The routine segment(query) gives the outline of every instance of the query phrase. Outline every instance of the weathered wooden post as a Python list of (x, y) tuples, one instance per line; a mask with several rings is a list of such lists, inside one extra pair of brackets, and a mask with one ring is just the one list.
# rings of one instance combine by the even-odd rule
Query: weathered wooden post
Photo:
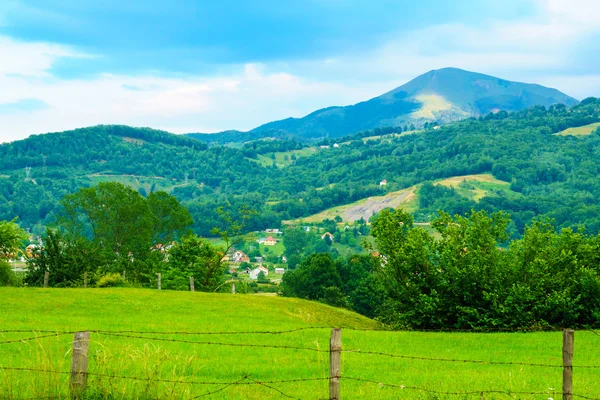
[(71, 397), (77, 399), (83, 398), (84, 393), (87, 387), (88, 367), (88, 355), (90, 336), (90, 331), (75, 332), (72, 350), (72, 358), (70, 380), (70, 389)]
[(340, 400), (340, 389), (341, 367), (341, 351), (342, 347), (341, 340), (341, 328), (333, 328), (331, 333), (330, 346), (330, 367), (329, 390), (329, 400)]
[(44, 274), (44, 279), (43, 286), (44, 288), (48, 288), (49, 280), (49, 271), (46, 271)]
[(190, 276), (190, 289), (193, 293), (195, 290), (194, 281), (194, 277), (192, 276)]
[(88, 271), (84, 272), (84, 288), (87, 288), (88, 284), (88, 272), (86, 272)]
[(125, 280), (126, 278), (126, 271), (124, 268), (122, 275), (122, 279)]
[(235, 285), (233, 282), (232, 286), (231, 293), (235, 295)]
[(161, 290), (161, 273), (159, 273), (157, 274), (158, 284), (158, 290)]
[(572, 386), (573, 370), (572, 362), (574, 351), (574, 330), (570, 329), (564, 329), (563, 332), (563, 388), (563, 400), (572, 400), (572, 394), (573, 390)]

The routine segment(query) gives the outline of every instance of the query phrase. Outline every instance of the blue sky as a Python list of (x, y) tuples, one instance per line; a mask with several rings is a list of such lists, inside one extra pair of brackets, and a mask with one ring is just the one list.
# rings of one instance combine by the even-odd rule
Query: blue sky
[(500, 76), (504, 78), (553, 86), (575, 97), (600, 96), (599, 47), (600, 29), (600, 8), (596, 0), (541, 0), (471, 1), (423, 0), (418, 2), (399, 0), (257, 0), (253, 1), (131, 0), (3, 0), (0, 4), (0, 120), (0, 142), (40, 133), (102, 123), (119, 123), (160, 128), (176, 132), (215, 131), (229, 129), (249, 129), (268, 121), (292, 116), (299, 117), (323, 106), (351, 104), (379, 95), (431, 69), (452, 66)]

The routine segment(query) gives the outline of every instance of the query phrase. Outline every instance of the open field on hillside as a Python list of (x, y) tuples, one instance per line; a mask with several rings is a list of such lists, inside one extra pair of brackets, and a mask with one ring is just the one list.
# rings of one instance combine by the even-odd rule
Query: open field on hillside
[(480, 174), (476, 175), (457, 176), (438, 181), (435, 184), (454, 188), (458, 194), (470, 199), (477, 201), (489, 194), (492, 191), (501, 191), (509, 197), (518, 197), (519, 194), (510, 190), (510, 183), (496, 179), (490, 174)]
[(317, 152), (319, 149), (312, 147), (302, 149), (298, 150), (293, 150), (285, 152), (278, 152), (272, 153), (276, 156), (274, 161), (269, 155), (258, 155), (258, 159), (254, 159), (248, 158), (248, 159), (259, 163), (264, 166), (271, 166), (275, 160), (276, 166), (279, 167), (284, 167), (291, 164), (295, 160), (292, 160), (292, 155), (298, 158), (309, 156)]
[[(247, 398), (252, 399), (279, 399), (285, 397), (278, 390), (293, 398), (308, 399), (327, 398), (330, 326), (365, 329), (376, 328), (375, 322), (350, 312), (307, 301), (274, 297), (121, 289), (19, 289), (1, 288), (0, 323), (4, 330), (33, 329), (54, 331), (97, 330), (112, 331), (113, 335), (92, 331), (89, 356), (89, 386), (86, 398), (101, 399), (117, 398), (140, 399), (189, 399), (212, 392), (211, 399)], [(367, 331), (344, 329), (342, 333), (343, 349), (349, 351), (342, 353), (342, 376), (372, 380), (376, 383), (354, 381), (342, 378), (343, 399), (435, 399), (444, 398), (467, 399), (538, 399), (559, 398), (562, 369), (549, 367), (437, 361), (387, 357), (363, 352), (383, 352), (397, 355), (448, 359), (536, 363), (561, 366), (561, 332), (533, 333), (443, 333)], [(4, 367), (33, 368), (58, 371), (69, 371), (72, 333), (33, 340), (4, 343), (0, 348), (0, 365)], [(15, 399), (48, 397), (68, 399), (68, 375), (0, 369), (0, 398)], [(598, 369), (578, 369), (577, 365), (600, 365), (600, 337), (590, 332), (575, 332), (574, 393), (596, 397), (600, 396), (600, 382)], [(132, 337), (114, 336), (114, 331), (167, 332), (235, 332), (280, 331), (312, 326), (323, 327), (279, 334), (244, 333), (235, 335), (120, 333)], [(434, 395), (411, 387), (450, 392), (475, 391), (475, 396)], [(31, 333), (1, 332), (0, 342), (30, 337)], [(487, 390), (541, 393), (536, 395), (479, 394)], [(271, 383), (266, 387), (252, 382), (305, 379), (321, 380)], [(236, 346), (238, 345), (299, 347), (303, 349)], [(181, 382), (218, 382), (222, 384), (201, 385)], [(241, 381), (250, 384), (227, 386), (226, 382)], [(138, 378), (134, 379), (101, 377), (96, 374)], [(159, 379), (178, 382), (155, 382)]]
[(416, 200), (415, 187), (389, 193), (384, 196), (374, 196), (349, 204), (328, 209), (317, 214), (292, 221), (284, 221), (284, 224), (289, 223), (293, 224), (302, 222), (309, 223), (313, 223), (322, 221), (326, 219), (333, 219), (338, 215), (342, 218), (344, 222), (353, 222), (361, 219), (361, 217), (367, 220), (374, 214), (386, 208), (397, 208), (401, 206), (408, 211), (414, 211), (416, 208)]
[[(396, 208), (401, 207), (410, 212), (418, 211), (418, 201), (417, 186), (389, 193), (384, 196), (377, 196), (366, 198), (350, 204), (334, 207), (310, 216), (289, 221), (284, 221), (284, 224), (311, 223), (321, 222), (326, 219), (333, 219), (337, 215), (341, 216), (344, 222), (353, 222), (363, 217), (366, 221), (374, 214), (385, 208)], [(474, 201), (478, 201), (485, 196), (494, 195), (494, 192), (500, 192), (509, 198), (514, 198), (522, 196), (518, 193), (510, 190), (510, 183), (494, 178), (491, 174), (478, 174), (452, 177), (435, 182), (435, 184), (454, 188), (458, 194)]]
[(589, 125), (581, 126), (582, 127), (569, 128), (556, 134), (556, 135), (567, 136), (571, 135), (572, 136), (583, 136), (588, 135), (595, 131), (596, 129), (600, 128), (600, 123), (594, 123)]

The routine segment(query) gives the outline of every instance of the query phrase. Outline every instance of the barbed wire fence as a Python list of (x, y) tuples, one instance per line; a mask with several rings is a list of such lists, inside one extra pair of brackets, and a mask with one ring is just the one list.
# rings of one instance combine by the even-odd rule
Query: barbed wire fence
[[(196, 399), (211, 396), (234, 386), (261, 386), (273, 391), (286, 398), (300, 398), (292, 393), (288, 393), (278, 385), (292, 383), (329, 381), (329, 396), (322, 399), (342, 400), (342, 385), (344, 381), (377, 385), (378, 387), (419, 392), (435, 396), (479, 396), (483, 399), (487, 395), (497, 394), (510, 396), (561, 395), (564, 400), (580, 399), (600, 400), (600, 398), (573, 392), (573, 370), (600, 370), (600, 365), (573, 365), (574, 343), (574, 329), (562, 329), (563, 344), (562, 349), (562, 364), (537, 363), (531, 362), (441, 358), (369, 351), (358, 349), (345, 349), (342, 345), (342, 330), (392, 332), (398, 331), (375, 329), (333, 328), (313, 326), (279, 331), (200, 332), (180, 331), (167, 332), (123, 330), (119, 331), (97, 330), (74, 331), (28, 330), (0, 330), (0, 334), (35, 333), (36, 335), (23, 338), (0, 341), (0, 346), (29, 342), (37, 339), (73, 335), (71, 365), (70, 371), (0, 365), (0, 370), (8, 371), (58, 375), (69, 375), (69, 391), (72, 398), (83, 398), (88, 386), (88, 377), (128, 380), (132, 381), (214, 387), (190, 399)], [(304, 351), (329, 354), (329, 377), (309, 377), (293, 379), (258, 380), (247, 374), (234, 381), (199, 381), (183, 379), (166, 379), (154, 377), (144, 377), (115, 374), (97, 373), (89, 370), (88, 355), (91, 334), (131, 339), (141, 339), (149, 341), (182, 343), (192, 345), (243, 347), (258, 349), (275, 349)], [(345, 353), (431, 362), (491, 365), (526, 366), (547, 369), (562, 369), (563, 375), (561, 391), (520, 391), (484, 389), (480, 390), (450, 391), (440, 391), (425, 387), (407, 385), (342, 374), (342, 356)], [(329, 350), (309, 347), (263, 344), (229, 343), (227, 342), (156, 337), (155, 335), (192, 335), (196, 336), (209, 335), (279, 335), (317, 329), (331, 329)], [(510, 330), (501, 329), (472, 330), (449, 330), (455, 332), (527, 332), (556, 331), (560, 328), (539, 328)], [(599, 331), (583, 330), (600, 336)], [(444, 332), (447, 330), (424, 330), (428, 332)]]

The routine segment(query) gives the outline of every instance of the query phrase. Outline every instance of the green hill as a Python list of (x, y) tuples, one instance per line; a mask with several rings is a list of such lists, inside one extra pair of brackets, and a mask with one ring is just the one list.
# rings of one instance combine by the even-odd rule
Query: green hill
[[(519, 232), (535, 216), (544, 215), (555, 218), (559, 227), (584, 224), (593, 232), (600, 230), (600, 187), (596, 178), (599, 161), (597, 154), (598, 135), (594, 132), (578, 137), (555, 135), (566, 130), (588, 130), (600, 121), (600, 100), (591, 98), (569, 108), (560, 106), (545, 108), (538, 106), (511, 113), (501, 112), (438, 126), (430, 125), (412, 134), (397, 134), (382, 128), (337, 139), (324, 139), (311, 148), (293, 141), (271, 140), (250, 143), (239, 148), (207, 144), (193, 139), (148, 129), (102, 126), (67, 132), (33, 136), (25, 140), (0, 145), (0, 220), (11, 220), (17, 216), (22, 226), (38, 233), (51, 224), (60, 208), (59, 201), (64, 195), (101, 181), (116, 180), (127, 184), (144, 194), (152, 190), (167, 190), (189, 208), (195, 220), (193, 230), (206, 237), (219, 222), (218, 207), (225, 206), (234, 213), (241, 207), (246, 205), (258, 212), (248, 221), (247, 231), (255, 231), (280, 227), (282, 221), (302, 219), (334, 208), (405, 190), (411, 187), (454, 177), (488, 174), (505, 183), (500, 187), (487, 187), (485, 182), (471, 182), (451, 188), (430, 190), (427, 196), (419, 196), (419, 221), (428, 221), (439, 208), (452, 212), (462, 213), (471, 209), (502, 210), (510, 213)], [(379, 186), (385, 178), (388, 186)]]

